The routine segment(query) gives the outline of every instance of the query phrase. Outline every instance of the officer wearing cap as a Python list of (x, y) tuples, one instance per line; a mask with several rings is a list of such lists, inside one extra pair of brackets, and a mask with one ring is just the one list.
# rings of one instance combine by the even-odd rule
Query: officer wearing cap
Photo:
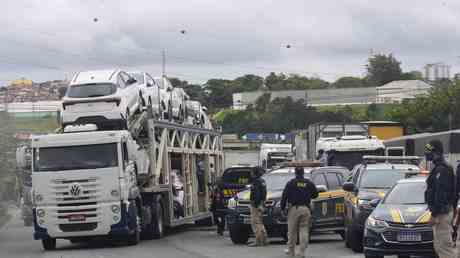
[[(304, 178), (304, 169), (301, 167), (296, 167), (295, 172), (296, 177), (287, 183), (284, 189), (281, 202), (281, 209), (284, 211), (288, 206), (288, 248), (286, 252), (289, 256), (304, 257), (305, 250), (309, 239), (309, 228), (311, 215), (310, 206), (311, 199), (314, 199), (318, 197), (318, 192), (316, 186), (308, 179)], [(297, 254), (295, 249), (297, 240), (299, 234), (299, 247)]]
[(253, 177), (251, 186), (250, 197), (251, 204), (250, 208), (251, 218), (251, 224), (253, 231), (255, 235), (255, 243), (252, 243), (248, 246), (264, 246), (268, 244), (267, 233), (265, 227), (263, 223), (263, 215), (266, 198), (267, 193), (265, 181), (261, 177), (264, 171), (261, 167), (255, 167), (252, 172), (252, 177)]
[(433, 242), (434, 248), (439, 258), (456, 258), (456, 250), (452, 238), (452, 232), (453, 212), (457, 205), (456, 188), (456, 179), (452, 168), (445, 160), (443, 154), (443, 144), (438, 140), (432, 140), (425, 147), (425, 152), (426, 160), (432, 162), (433, 166), (426, 181), (427, 187), (425, 194), (425, 199), (432, 216), (431, 221), (433, 232)]

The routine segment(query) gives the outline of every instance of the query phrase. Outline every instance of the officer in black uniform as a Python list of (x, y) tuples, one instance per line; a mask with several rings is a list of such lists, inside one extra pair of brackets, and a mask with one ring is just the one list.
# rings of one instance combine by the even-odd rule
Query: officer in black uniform
[[(281, 208), (284, 212), (288, 204), (288, 248), (286, 252), (287, 255), (299, 257), (304, 257), (309, 237), (309, 230), (311, 215), (310, 207), (311, 199), (314, 199), (318, 197), (318, 192), (316, 186), (308, 179), (304, 178), (304, 169), (301, 167), (295, 167), (295, 173), (296, 177), (288, 182), (283, 192), (281, 203)], [(297, 254), (295, 248), (297, 241), (297, 236), (300, 236), (298, 253)]]
[(268, 244), (267, 233), (265, 227), (263, 223), (263, 214), (265, 206), (266, 197), (267, 193), (265, 181), (261, 177), (264, 171), (261, 167), (255, 167), (252, 172), (252, 177), (253, 177), (251, 186), (250, 197), (251, 204), (250, 208), (251, 216), (251, 223), (254, 234), (256, 239), (255, 243), (250, 244), (250, 246), (264, 246)]
[(427, 185), (427, 189), (425, 193), (425, 198), (432, 216), (431, 222), (433, 230), (433, 243), (435, 251), (440, 258), (456, 258), (457, 256), (452, 237), (452, 232), (453, 212), (457, 205), (456, 178), (452, 168), (445, 160), (443, 154), (443, 144), (438, 140), (432, 140), (425, 147), (427, 161), (432, 161), (434, 166), (431, 171), (426, 181)]

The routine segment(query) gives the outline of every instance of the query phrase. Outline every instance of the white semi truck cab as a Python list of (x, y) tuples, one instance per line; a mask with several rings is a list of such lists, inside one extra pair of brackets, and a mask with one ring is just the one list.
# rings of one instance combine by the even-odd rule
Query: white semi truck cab
[(56, 245), (56, 239), (60, 238), (78, 241), (89, 237), (104, 236), (112, 238), (122, 237), (134, 243), (139, 234), (138, 224), (139, 216), (137, 200), (140, 194), (137, 182), (137, 169), (136, 156), (128, 150), (136, 150), (136, 145), (128, 131), (95, 131), (93, 132), (81, 132), (33, 136), (31, 141), (32, 155), (32, 174), (34, 229), (34, 238), (42, 241), (45, 250), (54, 249)]

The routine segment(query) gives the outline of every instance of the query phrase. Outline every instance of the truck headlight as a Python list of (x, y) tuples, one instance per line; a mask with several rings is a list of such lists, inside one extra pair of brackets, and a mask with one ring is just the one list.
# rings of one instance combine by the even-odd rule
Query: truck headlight
[(227, 204), (228, 209), (236, 209), (237, 205), (238, 205), (238, 201), (234, 198), (230, 198), (228, 201), (228, 206)]
[(40, 194), (35, 194), (34, 197), (35, 202), (39, 202), (43, 201), (43, 196)]
[(36, 213), (38, 217), (42, 218), (43, 217), (45, 216), (45, 211), (42, 209), (38, 209)]
[(373, 216), (369, 216), (366, 222), (366, 225), (371, 227), (378, 228), (382, 228), (389, 227), (388, 223), (382, 220), (375, 219)]
[(117, 205), (112, 205), (111, 207), (111, 211), (114, 213), (118, 214), (120, 211), (120, 207)]

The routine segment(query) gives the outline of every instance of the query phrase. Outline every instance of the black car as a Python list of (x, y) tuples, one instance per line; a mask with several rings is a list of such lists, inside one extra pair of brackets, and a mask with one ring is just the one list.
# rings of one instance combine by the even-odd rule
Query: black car
[[(429, 223), (431, 216), (424, 199), (424, 194), (426, 187), (425, 177), (417, 177), (413, 178), (400, 180), (388, 193), (368, 218), (365, 226), (364, 239), (364, 253), (366, 258), (380, 258), (389, 255), (398, 255), (398, 257), (408, 257), (412, 255), (434, 257), (432, 226)], [(376, 207), (378, 200), (375, 200), (371, 204)]]
[[(319, 168), (305, 167), (305, 176), (313, 181), (320, 192), (319, 197), (312, 202), (312, 223), (311, 227), (312, 232), (335, 232), (343, 235), (344, 225), (344, 199), (345, 193), (342, 189), (341, 186), (344, 181), (344, 174), (348, 173), (348, 169), (341, 167), (323, 167)], [(265, 204), (265, 209), (263, 217), (265, 227), (269, 237), (276, 237), (287, 238), (287, 218), (281, 211), (280, 202), (284, 188), (289, 180), (295, 178), (294, 167), (284, 167), (271, 171), (263, 176), (267, 186), (267, 200)], [(229, 212), (227, 219), (231, 240), (236, 244), (242, 244), (247, 242), (252, 233), (250, 211), (250, 190), (241, 191), (235, 198), (230, 199), (228, 204)]]
[(343, 188), (347, 193), (345, 199), (345, 242), (346, 246), (351, 248), (354, 252), (362, 252), (363, 246), (363, 236), (365, 223), (368, 217), (374, 209), (370, 202), (375, 199), (382, 199), (388, 190), (399, 180), (405, 178), (408, 173), (420, 173), (419, 167), (415, 165), (383, 162), (385, 163), (367, 164), (363, 164), (354, 168), (353, 173), (348, 182), (344, 183)]

